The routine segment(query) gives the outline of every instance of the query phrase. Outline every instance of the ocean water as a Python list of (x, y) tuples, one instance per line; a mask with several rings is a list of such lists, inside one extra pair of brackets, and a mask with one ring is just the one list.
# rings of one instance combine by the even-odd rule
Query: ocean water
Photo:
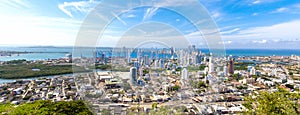
[[(78, 52), (74, 53), (72, 47), (0, 47), (0, 51), (7, 51), (28, 52), (50, 52), (48, 53), (36, 53), (24, 54), (8, 56), (0, 56), (0, 61), (5, 61), (22, 59), (31, 60), (42, 60), (53, 59), (64, 58), (67, 54), (72, 53), (74, 57), (92, 57), (93, 55), (94, 48), (84, 49), (79, 50)], [(226, 55), (241, 56), (274, 56), (272, 55), (279, 56), (285, 56), (296, 55), (300, 56), (300, 50), (298, 49), (246, 49), (226, 49)], [(103, 48), (97, 48), (97, 51), (104, 53), (107, 56), (112, 56), (111, 49)], [(199, 49), (204, 53), (209, 53), (209, 49)], [(136, 57), (136, 52), (135, 52), (131, 54), (132, 57)], [(150, 53), (142, 53), (145, 54), (150, 55)], [(162, 55), (158, 56), (162, 58)], [(126, 55), (124, 54), (118, 54), (121, 55)], [(98, 52), (98, 56), (100, 55)]]
[(226, 53), (227, 55), (240, 56), (287, 56), (296, 55), (300, 56), (300, 49), (226, 49)]
[(47, 53), (33, 53), (23, 54), (8, 56), (0, 56), (0, 61), (4, 61), (17, 60), (21, 59), (32, 60), (40, 60), (55, 59), (62, 58), (66, 56), (66, 54), (71, 53), (72, 53), (73, 49), (74, 48), (68, 47), (47, 47), (0, 47), (0, 51), (7, 51), (24, 52), (49, 52)]

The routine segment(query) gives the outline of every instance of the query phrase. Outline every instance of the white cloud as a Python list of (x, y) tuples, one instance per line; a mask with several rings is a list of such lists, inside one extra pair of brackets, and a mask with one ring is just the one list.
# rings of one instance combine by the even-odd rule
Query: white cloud
[(254, 0), (249, 2), (252, 2), (248, 5), (256, 5), (269, 3), (273, 3), (281, 0)]
[(219, 42), (219, 44), (224, 44), (225, 45), (232, 44), (232, 41), (222, 41), (224, 42)]
[(267, 43), (267, 40), (253, 40), (253, 44), (254, 43), (264, 44)]
[(252, 16), (257, 16), (259, 14), (257, 13), (253, 13)]
[(74, 45), (74, 41), (76, 37), (76, 35), (80, 25), (80, 22), (75, 20), (66, 19), (60, 18), (38, 17), (34, 16), (30, 17), (30, 16), (26, 17), (22, 16), (0, 16), (0, 30), (2, 31), (0, 35), (1, 39), (0, 40), (0, 44), (21, 45), (56, 45), (61, 46), (70, 45)]
[(272, 13), (283, 13), (296, 14), (300, 14), (299, 11), (300, 13), (300, 4), (292, 4), (294, 5), (289, 5), (291, 6), (277, 8), (276, 10), (269, 12)]
[(221, 16), (222, 15), (218, 12), (213, 12), (212, 16), (213, 18), (217, 18)]
[(2, 0), (4, 1), (0, 1), (0, 6), (3, 7), (12, 7), (17, 9), (22, 8), (29, 8), (30, 6), (30, 5), (27, 0)]
[(90, 1), (85, 1), (69, 2), (65, 2), (62, 4), (60, 4), (59, 3), (58, 8), (62, 11), (67, 15), (71, 17), (73, 17), (73, 13), (71, 12), (79, 12), (86, 13), (88, 12), (94, 7), (98, 4), (99, 4), (99, 1), (89, 0)]
[(196, 0), (165, 0), (158, 2), (154, 4), (155, 6), (160, 7), (167, 7), (172, 6), (170, 7), (184, 6), (188, 6), (197, 5), (194, 3), (200, 3)]
[(277, 10), (270, 12), (273, 13), (279, 13), (284, 12), (288, 10), (288, 8), (283, 7), (276, 9)]
[[(263, 39), (268, 41), (270, 40), (279, 39), (284, 40), (291, 39), (300, 38), (300, 33), (298, 28), (300, 27), (300, 20), (296, 20), (294, 21), (281, 23), (268, 26), (259, 27), (255, 27), (242, 30), (241, 30), (236, 33), (228, 35), (223, 35), (223, 38), (226, 39), (234, 40), (238, 41), (251, 40), (259, 40)], [(264, 42), (259, 42), (262, 43)]]
[(211, 13), (211, 17), (215, 20), (217, 21), (221, 20), (221, 18), (223, 15), (218, 11), (214, 11)]
[(132, 14), (130, 14), (125, 17), (129, 18), (133, 18), (137, 16), (133, 14)]
[(144, 22), (145, 20), (149, 20), (152, 16), (154, 16), (159, 8), (158, 7), (154, 7), (152, 8), (148, 8), (145, 13), (143, 18)]
[(262, 2), (260, 0), (256, 0), (251, 3), (253, 4), (258, 4)]
[(288, 9), (283, 7), (278, 9), (277, 8), (277, 12), (282, 12), (287, 10)]
[(26, 11), (31, 10), (32, 7), (31, 6), (32, 4), (26, 0), (0, 0), (0, 13), (2, 16), (7, 15), (13, 15), (11, 14), (18, 15), (31, 15), (34, 13), (32, 12), (28, 12)]
[(233, 28), (235, 29), (224, 31), (223, 31), (220, 33), (224, 35), (225, 34), (230, 34), (236, 32), (240, 30), (240, 28)]
[(186, 36), (191, 37), (201, 37), (202, 35), (203, 34), (199, 31), (195, 31), (197, 32), (193, 32), (186, 35)]

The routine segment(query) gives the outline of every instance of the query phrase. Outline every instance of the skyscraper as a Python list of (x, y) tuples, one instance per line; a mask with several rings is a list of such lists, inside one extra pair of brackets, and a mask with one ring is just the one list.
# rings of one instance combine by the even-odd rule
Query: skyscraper
[(144, 65), (149, 65), (150, 64), (148, 55), (144, 55), (143, 58)]
[(196, 56), (196, 63), (197, 65), (201, 64), (201, 58), (202, 58), (200, 54), (198, 53)]
[(256, 75), (256, 71), (255, 67), (252, 66), (250, 70), (250, 75)]
[(212, 56), (210, 56), (209, 61), (209, 71), (207, 72), (211, 73), (214, 72), (214, 67), (213, 60)]
[(229, 65), (228, 63), (229, 67), (228, 70), (229, 74), (234, 74), (234, 61), (232, 57), (230, 57), (229, 60)]
[(130, 70), (130, 76), (132, 84), (136, 84), (137, 78), (137, 68), (135, 67), (131, 67)]
[(227, 76), (228, 74), (228, 67), (226, 66), (223, 67), (224, 76)]
[(164, 59), (160, 59), (160, 63), (158, 64), (160, 64), (160, 68), (165, 68), (165, 60)]
[(138, 61), (134, 61), (133, 64), (134, 67), (139, 68), (139, 67), (140, 63), (139, 65)]
[(182, 74), (182, 78), (183, 80), (187, 80), (188, 78), (188, 69), (187, 71), (186, 67), (184, 67), (181, 73)]
[(127, 55), (127, 63), (130, 63), (131, 61), (131, 52), (129, 48), (126, 53), (127, 53), (126, 57)]
[(172, 46), (170, 49), (171, 56), (175, 55), (174, 54), (174, 48)]
[(159, 60), (154, 60), (154, 65), (155, 69), (158, 69), (159, 67)]

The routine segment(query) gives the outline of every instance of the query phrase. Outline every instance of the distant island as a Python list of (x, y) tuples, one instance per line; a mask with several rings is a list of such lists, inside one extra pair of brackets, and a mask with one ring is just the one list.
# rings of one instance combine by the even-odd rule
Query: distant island
[(40, 53), (65, 53), (63, 54), (68, 53), (70, 52), (47, 52), (49, 51), (45, 52), (35, 52), (29, 51), (31, 52), (24, 51), (20, 52), (16, 51), (0, 51), (0, 56), (9, 56), (18, 55), (25, 54)]

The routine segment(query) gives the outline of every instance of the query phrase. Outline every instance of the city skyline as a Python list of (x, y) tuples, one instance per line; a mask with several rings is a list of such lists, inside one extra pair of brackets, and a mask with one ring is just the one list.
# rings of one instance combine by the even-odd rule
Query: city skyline
[(300, 34), (299, 30), (300, 22), (300, 1), (294, 0), (165, 0), (50, 0), (46, 1), (36, 0), (1, 0), (0, 5), (0, 33), (0, 114), (70, 114), (105, 115), (114, 114), (118, 115), (129, 114), (166, 115), (181, 114), (211, 114), (300, 114), (300, 61)]
[[(256, 48), (279, 49), (297, 49), (299, 41), (300, 35), (296, 28), (300, 25), (300, 15), (296, 12), (300, 11), (300, 2), (295, 0), (291, 1), (275, 0), (259, 0), (235, 1), (222, 1), (218, 0), (208, 1), (200, 0), (199, 2), (203, 5), (214, 20), (219, 28), (224, 44), (226, 48)], [(101, 2), (94, 0), (71, 0), (67, 1), (61, 0), (40, 2), (42, 1), (24, 0), (13, 0), (0, 2), (2, 16), (0, 20), (2, 33), (0, 36), (4, 39), (0, 40), (2, 46), (73, 46), (79, 29), (83, 20), (91, 9)], [(206, 42), (202, 39), (201, 34), (190, 26), (186, 26), (186, 21), (181, 17), (171, 12), (167, 12), (159, 8), (143, 8), (139, 9), (131, 10), (123, 14), (113, 21), (111, 25), (106, 31), (106, 39), (103, 44), (112, 47), (121, 35), (120, 34), (128, 29), (128, 25), (135, 23), (141, 20), (160, 21), (171, 21), (170, 25), (180, 27), (183, 34), (188, 37), (192, 44), (202, 47), (206, 47)], [(178, 5), (189, 5), (189, 2), (179, 2)], [(167, 17), (162, 18), (164, 13)]]

